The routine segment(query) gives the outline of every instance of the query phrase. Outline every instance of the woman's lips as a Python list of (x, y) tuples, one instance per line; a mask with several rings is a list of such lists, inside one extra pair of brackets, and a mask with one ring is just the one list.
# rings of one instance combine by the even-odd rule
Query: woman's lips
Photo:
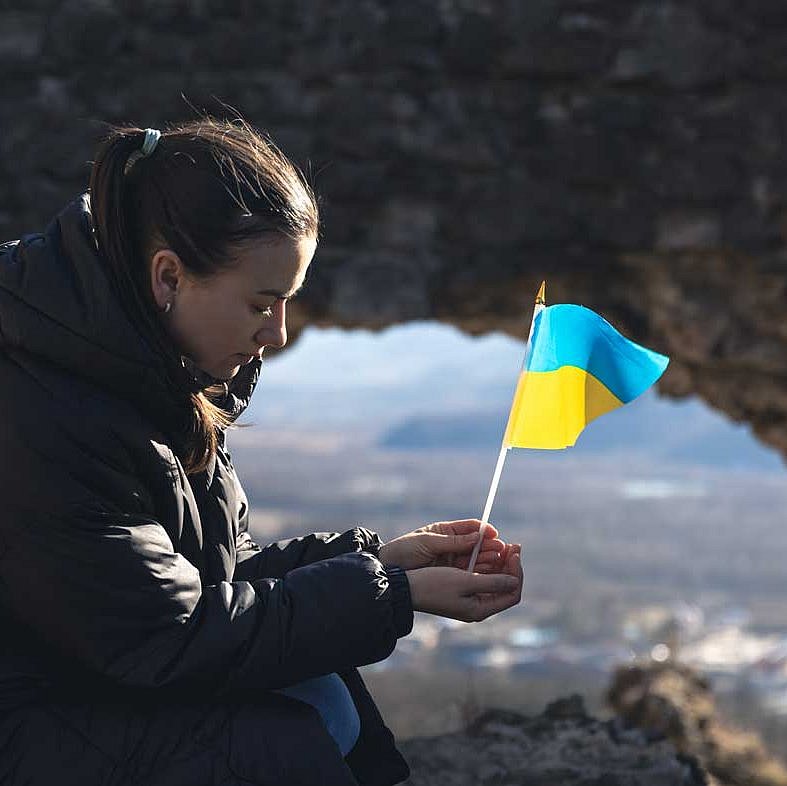
[(244, 364), (248, 363), (255, 359), (262, 359), (264, 351), (264, 346), (257, 353), (250, 355), (238, 353), (233, 357), (241, 358)]

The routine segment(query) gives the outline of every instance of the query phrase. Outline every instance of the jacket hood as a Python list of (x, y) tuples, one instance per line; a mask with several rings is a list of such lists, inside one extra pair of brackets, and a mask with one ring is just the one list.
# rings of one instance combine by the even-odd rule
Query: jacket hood
[(116, 290), (97, 246), (91, 215), (89, 193), (84, 191), (51, 220), (43, 233), (24, 234), (21, 239), (0, 245), (0, 347), (6, 351), (20, 350), (45, 360), (132, 402), (151, 417), (166, 432), (190, 422), (191, 410), (190, 394), (218, 383), (224, 385), (224, 396), (211, 399), (235, 420), (246, 408), (259, 378), (262, 361), (258, 358), (243, 366), (232, 380), (225, 382), (210, 377), (179, 352), (169, 339), (151, 335), (143, 320), (135, 317), (131, 295)]

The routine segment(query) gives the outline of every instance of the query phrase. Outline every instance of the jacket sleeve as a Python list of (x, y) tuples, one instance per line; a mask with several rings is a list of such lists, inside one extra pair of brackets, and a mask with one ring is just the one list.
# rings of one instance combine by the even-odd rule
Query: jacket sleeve
[(276, 541), (262, 548), (251, 537), (246, 528), (246, 521), (244, 518), (236, 543), (236, 565), (233, 579), (253, 580), (264, 577), (281, 577), (296, 568), (343, 554), (365, 552), (379, 558), (379, 551), (382, 541), (378, 534), (362, 526), (357, 526), (342, 533), (334, 532), (316, 532), (300, 537)]
[(0, 582), (3, 603), (52, 650), (116, 685), (145, 689), (199, 687), (201, 695), (242, 695), (250, 682), (260, 689), (284, 687), (309, 678), (386, 659), (399, 638), (412, 630), (413, 614), (406, 572), (396, 567), (385, 568), (373, 554), (362, 551), (344, 553), (294, 568), (281, 577), (257, 577), (202, 585), (198, 569), (173, 548), (173, 542), (161, 522), (137, 511), (129, 500), (146, 494), (135, 475), (128, 475), (116, 456), (98, 461), (90, 442), (74, 438), (64, 442), (60, 434), (55, 452), (27, 448), (16, 439), (14, 468), (0, 479), (0, 489), (10, 505), (5, 509), (0, 540), (11, 545), (0, 558)]

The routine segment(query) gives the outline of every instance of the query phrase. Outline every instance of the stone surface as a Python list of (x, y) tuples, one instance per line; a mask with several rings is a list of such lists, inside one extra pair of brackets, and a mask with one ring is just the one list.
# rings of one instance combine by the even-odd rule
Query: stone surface
[(607, 697), (615, 716), (603, 721), (587, 716), (580, 696), (571, 696), (548, 705), (542, 714), (531, 718), (509, 710), (486, 710), (462, 732), (404, 741), (400, 746), (411, 768), (410, 786), (477, 786), (481, 784), (506, 784), (528, 786), (786, 786), (787, 769), (771, 756), (754, 734), (732, 727), (719, 719), (709, 680), (681, 665), (648, 661), (620, 668), (612, 678)]
[(447, 0), (438, 4), (421, 0), (274, 0), (261, 8), (248, 0), (139, 2), (124, 0), (0, 0), (0, 240), (37, 229), (87, 182), (90, 161), (106, 122), (134, 122), (144, 127), (195, 116), (190, 106), (219, 113), (222, 100), (275, 138), (313, 177), (323, 200), (324, 232), (313, 277), (293, 315), (293, 335), (306, 322), (377, 328), (405, 319), (440, 319), (475, 334), (497, 329), (522, 337), (539, 279), (548, 279), (548, 301), (581, 302), (601, 312), (628, 335), (673, 357), (660, 391), (673, 395), (697, 394), (735, 419), (748, 421), (761, 439), (787, 453), (787, 200), (787, 132), (787, 11), (782, 0), (699, 0), (622, 3), (611, 0)]
[(694, 758), (677, 753), (668, 741), (650, 741), (638, 730), (625, 728), (615, 720), (603, 722), (588, 716), (579, 697), (575, 696), (550, 704), (541, 715), (531, 718), (510, 711), (488, 710), (464, 732), (429, 738), (408, 740), (401, 744), (402, 751), (411, 768), (411, 776), (405, 783), (411, 786), (481, 786), (485, 784), (508, 784), (520, 786), (708, 786), (707, 778)]

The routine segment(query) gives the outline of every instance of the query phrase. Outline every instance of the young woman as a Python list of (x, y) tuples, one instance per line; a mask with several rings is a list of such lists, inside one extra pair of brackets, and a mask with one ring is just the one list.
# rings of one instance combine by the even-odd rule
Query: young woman
[(43, 231), (0, 246), (0, 501), (0, 783), (37, 785), (104, 784), (310, 784), (395, 784), (410, 773), (356, 668), (385, 659), (412, 627), (414, 609), (467, 621), (480, 620), (519, 602), (523, 583), (518, 544), (505, 544), (490, 526), (474, 573), (466, 572), (479, 521), (437, 522), (385, 543), (361, 525), (340, 533), (320, 532), (259, 547), (248, 534), (248, 508), (224, 436), (247, 405), (258, 380), (264, 347), (285, 345), (287, 301), (302, 287), (318, 241), (318, 211), (314, 195), (300, 173), (272, 143), (243, 122), (205, 118), (166, 129), (116, 128), (104, 139), (93, 164), (88, 190), (62, 210)]

